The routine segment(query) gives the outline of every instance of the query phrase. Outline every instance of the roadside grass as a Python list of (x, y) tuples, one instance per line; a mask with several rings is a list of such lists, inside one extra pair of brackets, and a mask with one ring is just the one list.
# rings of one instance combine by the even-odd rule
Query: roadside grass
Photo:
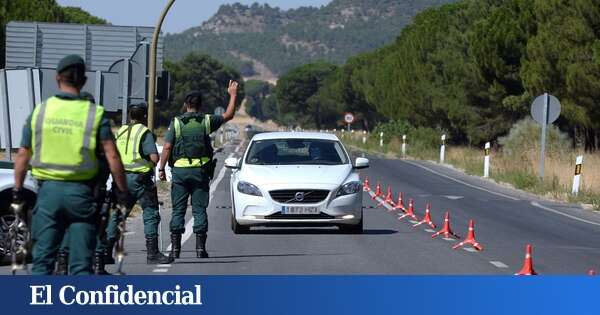
[[(592, 154), (574, 151), (554, 152), (548, 152), (545, 161), (545, 177), (543, 181), (538, 177), (539, 159), (539, 149), (533, 149), (506, 154), (500, 150), (491, 153), (490, 160), (490, 178), (498, 182), (508, 184), (518, 189), (530, 192), (543, 197), (555, 200), (582, 204), (600, 211), (600, 154)], [(469, 175), (483, 176), (484, 164), (484, 149), (462, 146), (458, 147), (447, 146), (446, 150), (445, 163), (463, 171)], [(371, 153), (378, 153), (390, 158), (401, 158), (401, 139), (393, 138), (381, 148), (378, 136), (371, 136), (363, 143), (363, 133), (345, 134), (338, 133), (338, 135), (346, 145), (364, 150)], [(407, 154), (406, 158), (411, 159), (439, 162), (439, 148), (433, 148), (417, 143), (408, 143), (407, 148)], [(584, 155), (584, 162), (579, 195), (574, 197), (571, 192), (576, 160), (577, 155)]]

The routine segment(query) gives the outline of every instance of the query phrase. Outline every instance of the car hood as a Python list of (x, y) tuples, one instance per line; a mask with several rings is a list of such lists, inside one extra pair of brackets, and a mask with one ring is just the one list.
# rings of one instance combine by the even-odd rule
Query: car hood
[(339, 185), (345, 181), (353, 170), (352, 165), (345, 165), (326, 166), (306, 165), (281, 165), (273, 166), (251, 165), (244, 165), (242, 169), (240, 179), (259, 186), (284, 184), (282, 185), (308, 185), (312, 184)]

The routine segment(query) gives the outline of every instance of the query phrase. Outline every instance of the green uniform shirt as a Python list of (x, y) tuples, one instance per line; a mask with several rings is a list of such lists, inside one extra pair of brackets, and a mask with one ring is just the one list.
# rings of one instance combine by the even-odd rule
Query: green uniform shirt
[[(210, 115), (210, 124), (211, 128), (210, 133), (212, 133), (219, 129), (223, 124), (224, 123), (224, 119), (222, 116), (218, 115)], [(175, 138), (175, 133), (172, 121), (167, 132), (165, 136), (165, 142), (167, 143), (174, 144), (176, 139)], [(198, 114), (196, 113), (186, 113), (182, 115), (184, 117)]]
[[(98, 145), (101, 141), (110, 140), (115, 140), (111, 128), (110, 121), (104, 116), (102, 116), (100, 124), (98, 134)], [(22, 131), (21, 147), (30, 148), (32, 147), (32, 141), (31, 118), (31, 113), (26, 121)], [(67, 93), (57, 93), (56, 97), (66, 100), (70, 100), (79, 99), (78, 95)]]

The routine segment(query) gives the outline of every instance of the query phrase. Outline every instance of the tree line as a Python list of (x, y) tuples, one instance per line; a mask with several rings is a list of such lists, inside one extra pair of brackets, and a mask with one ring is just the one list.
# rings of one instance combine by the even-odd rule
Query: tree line
[(374, 51), (354, 56), (343, 67), (320, 62), (298, 67), (283, 75), (267, 103), (271, 108), (272, 116), (263, 118), (286, 124), (293, 124), (316, 128), (335, 128), (343, 125), (342, 116), (345, 111), (354, 112), (359, 119), (359, 127), (371, 129), (380, 124), (392, 121), (401, 121), (414, 127), (444, 130), (450, 134), (453, 142), (478, 145), (506, 134), (515, 122), (529, 115), (530, 104), (537, 95), (547, 92), (558, 97), (563, 105), (562, 114), (557, 123), (562, 130), (568, 132), (577, 144), (591, 151), (600, 148), (600, 0), (464, 0), (459, 2), (425, 10), (416, 16), (412, 24), (404, 28), (395, 42)]

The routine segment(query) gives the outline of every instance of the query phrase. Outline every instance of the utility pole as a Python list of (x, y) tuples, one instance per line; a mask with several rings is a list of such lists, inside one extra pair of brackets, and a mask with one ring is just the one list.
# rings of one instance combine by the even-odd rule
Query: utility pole
[(156, 74), (157, 52), (158, 41), (162, 25), (165, 18), (168, 12), (176, 0), (170, 0), (166, 6), (163, 10), (160, 16), (154, 31), (151, 46), (150, 56), (149, 77), (148, 112), (148, 127), (153, 133), (154, 129), (155, 98), (156, 90)]

